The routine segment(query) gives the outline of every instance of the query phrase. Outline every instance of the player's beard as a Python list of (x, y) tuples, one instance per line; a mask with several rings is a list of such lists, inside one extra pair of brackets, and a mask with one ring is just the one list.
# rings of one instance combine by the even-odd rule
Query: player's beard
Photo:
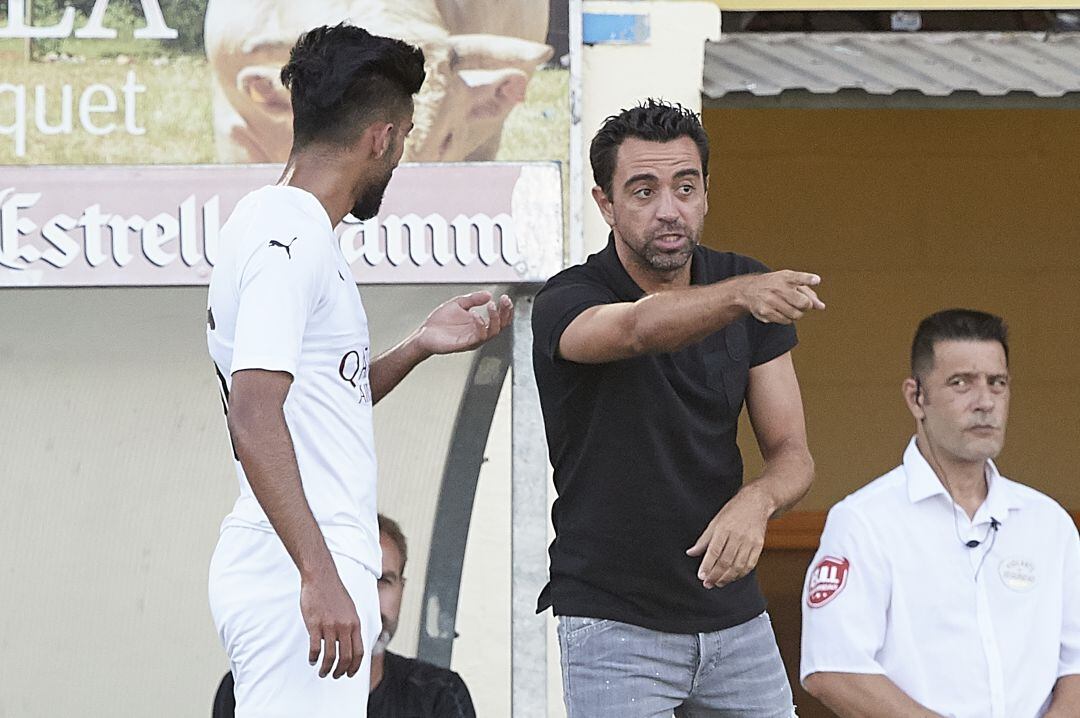
[[(670, 272), (682, 268), (691, 258), (694, 250), (699, 244), (703, 225), (692, 229), (680, 222), (660, 227), (627, 244), (638, 257), (642, 264), (653, 271), (664, 272)], [(664, 234), (674, 232), (682, 234), (686, 239), (685, 245), (677, 251), (664, 251), (655, 245), (656, 238)]]
[(387, 187), (392, 176), (393, 169), (391, 168), (382, 179), (369, 185), (355, 203), (351, 210), (351, 214), (357, 219), (363, 221), (374, 218), (378, 213)]

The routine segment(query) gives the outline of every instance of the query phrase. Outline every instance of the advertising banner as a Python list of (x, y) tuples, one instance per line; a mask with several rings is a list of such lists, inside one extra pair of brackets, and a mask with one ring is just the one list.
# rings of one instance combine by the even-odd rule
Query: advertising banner
[[(217, 254), (219, 230), (235, 204), (248, 191), (276, 180), (281, 168), (276, 165), (239, 166), (115, 166), (7, 168), (0, 190), (0, 286), (129, 286), (206, 285)], [(542, 281), (558, 270), (562, 259), (561, 181), (556, 163), (448, 163), (399, 166), (387, 190), (379, 217), (362, 222), (348, 216), (337, 229), (341, 248), (357, 282), (367, 284), (422, 283), (509, 283)]]
[(569, 119), (565, 0), (191, 0), (10, 0), (0, 3), (0, 286), (95, 286), (205, 284), (221, 226), (242, 194), (275, 180), (291, 149), (291, 101), (278, 76), (298, 35), (316, 26), (348, 22), (413, 43), (425, 52), (426, 79), (415, 100), (414, 127), (405, 145), (403, 163), (389, 189), (380, 218), (364, 223), (346, 220), (338, 230), (359, 282), (493, 282), (538, 280), (558, 269), (562, 248), (562, 184), (559, 166), (521, 162), (567, 160)]

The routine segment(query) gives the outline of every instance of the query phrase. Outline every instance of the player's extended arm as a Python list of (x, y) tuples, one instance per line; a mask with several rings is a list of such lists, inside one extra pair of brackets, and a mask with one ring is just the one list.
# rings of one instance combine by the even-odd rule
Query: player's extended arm
[(762, 321), (789, 324), (800, 318), (810, 309), (825, 309), (812, 287), (820, 283), (819, 276), (807, 273), (783, 270), (766, 274), (748, 274), (710, 285), (667, 290), (648, 295), (636, 301), (599, 305), (585, 310), (567, 326), (560, 338), (559, 353), (562, 358), (584, 364), (611, 362), (643, 354), (673, 352), (701, 340), (749, 312)]
[(511, 323), (513, 307), (511, 300), (504, 294), (496, 301), (489, 292), (480, 291), (450, 299), (437, 307), (415, 332), (396, 346), (375, 358), (370, 367), (370, 384), (374, 404), (383, 399), (416, 365), (435, 354), (445, 354), (471, 350), (496, 336)]
[(745, 485), (716, 515), (687, 553), (692, 556), (703, 556), (698, 575), (706, 588), (725, 585), (746, 575), (755, 567), (763, 547), (767, 520), (791, 507), (807, 493), (813, 480), (814, 466), (808, 447), (801, 395), (790, 351), (770, 361), (751, 368), (746, 398), (748, 411), (765, 464), (761, 476)]
[(940, 714), (933, 712), (912, 699), (884, 675), (824, 672), (809, 674), (803, 681), (805, 689), (841, 718), (943, 718)]
[(320, 676), (325, 677), (338, 661), (333, 677), (354, 676), (361, 664), (364, 650), (360, 630), (360, 622), (353, 602), (343, 584), (304, 494), (292, 440), (285, 419), (283, 408), (293, 377), (285, 372), (250, 369), (234, 372), (229, 400), (228, 425), (235, 449), (253, 492), (299, 571), (301, 579), (301, 612), (310, 636), (309, 661), (314, 665), (323, 652)]
[(1080, 715), (1080, 675), (1066, 675), (1058, 678), (1053, 691), (1051, 703), (1043, 718), (1074, 718)]

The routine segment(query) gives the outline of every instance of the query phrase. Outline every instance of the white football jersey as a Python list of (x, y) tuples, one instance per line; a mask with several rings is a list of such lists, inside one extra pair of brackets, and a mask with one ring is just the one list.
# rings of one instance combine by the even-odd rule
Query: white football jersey
[[(360, 561), (377, 576), (382, 572), (376, 515), (376, 466), (369, 373), (370, 349), (366, 314), (349, 267), (342, 254), (326, 211), (314, 195), (293, 186), (266, 186), (243, 197), (221, 230), (219, 258), (210, 281), (207, 320), (208, 347), (218, 374), (226, 411), (234, 372), (251, 369), (289, 372), (294, 378), (283, 409), (294, 447), (305, 495), (330, 550)], [(241, 493), (221, 529), (237, 526), (274, 531), (251, 489), (239, 460), (235, 462)]]

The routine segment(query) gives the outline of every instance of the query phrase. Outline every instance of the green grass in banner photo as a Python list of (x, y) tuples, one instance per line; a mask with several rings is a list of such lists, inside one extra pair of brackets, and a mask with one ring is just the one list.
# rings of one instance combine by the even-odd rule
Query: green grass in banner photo
[(124, 58), (45, 62), (12, 61), (8, 54), (0, 62), (0, 164), (153, 164), (214, 162), (214, 150), (208, 62), (199, 56), (160, 56), (151, 60)]

